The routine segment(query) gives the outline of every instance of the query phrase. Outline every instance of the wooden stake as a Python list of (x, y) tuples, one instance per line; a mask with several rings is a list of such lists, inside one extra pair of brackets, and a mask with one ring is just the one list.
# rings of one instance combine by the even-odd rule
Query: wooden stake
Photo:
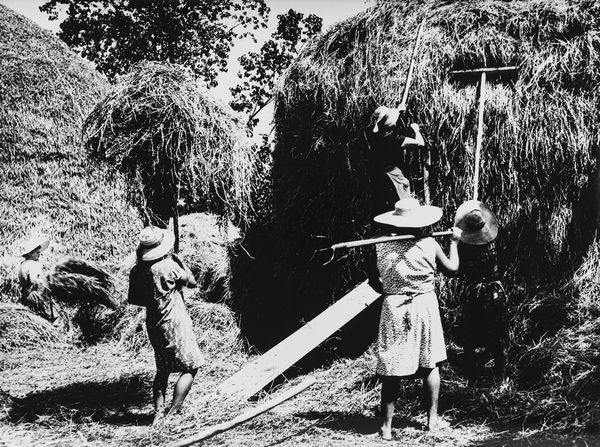
[(219, 434), (258, 416), (277, 406), (295, 396), (313, 385), (316, 381), (313, 377), (309, 377), (299, 384), (282, 393), (278, 396), (268, 401), (263, 403), (229, 421), (212, 426), (193, 436), (170, 444), (166, 447), (186, 447)]
[(407, 75), (404, 87), (403, 95), (401, 103), (399, 107), (401, 109), (406, 109), (406, 105), (410, 86), (414, 69), (414, 63), (419, 45), (425, 20), (423, 20), (419, 26), (415, 43), (409, 64)]
[(480, 170), (480, 158), (483, 133), (483, 127), (484, 109), (486, 86), (486, 72), (481, 72), (480, 83), (479, 105), (478, 116), (478, 127), (476, 145), (475, 154), (473, 188), (473, 199), (478, 200), (478, 189)]

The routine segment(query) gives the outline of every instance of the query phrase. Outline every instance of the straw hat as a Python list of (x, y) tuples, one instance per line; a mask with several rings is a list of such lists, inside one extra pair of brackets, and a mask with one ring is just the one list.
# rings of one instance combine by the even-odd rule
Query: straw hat
[(139, 233), (138, 257), (143, 261), (152, 261), (163, 257), (168, 254), (170, 250), (174, 247), (174, 234), (168, 230), (164, 230), (154, 226), (148, 226)]
[(487, 205), (477, 200), (470, 200), (460, 205), (457, 210), (454, 225), (462, 230), (461, 242), (472, 245), (482, 245), (492, 241), (497, 237), (498, 229), (498, 223), (496, 217)]
[(428, 226), (433, 224), (440, 220), (442, 216), (442, 211), (440, 208), (433, 206), (420, 205), (417, 199), (412, 198), (400, 199), (395, 204), (395, 210), (381, 214), (375, 217), (374, 221), (378, 223), (403, 228), (419, 228)]
[(33, 238), (27, 241), (23, 244), (21, 252), (21, 256), (25, 256), (29, 254), (35, 250), (39, 247), (42, 252), (47, 249), (49, 245), (49, 239), (45, 237), (39, 237), (37, 238)]
[(395, 108), (391, 108), (384, 106), (379, 106), (375, 111), (373, 115), (373, 120), (374, 126), (372, 130), (373, 133), (384, 132), (388, 131), (395, 126), (400, 114), (400, 110)]

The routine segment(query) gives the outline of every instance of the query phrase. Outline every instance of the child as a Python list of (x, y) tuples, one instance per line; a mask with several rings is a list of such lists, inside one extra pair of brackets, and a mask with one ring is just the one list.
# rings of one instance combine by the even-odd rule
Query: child
[[(376, 244), (377, 269), (380, 277), (372, 279), (371, 283), (385, 295), (382, 307), (377, 346), (377, 374), (382, 377), (381, 408), (383, 419), (380, 434), (385, 439), (391, 439), (392, 418), (394, 411), (394, 403), (398, 396), (400, 379), (419, 377), (423, 379), (427, 412), (427, 429), (436, 430), (446, 425), (438, 416), (437, 411), (440, 382), (438, 364), (446, 359), (446, 350), (436, 294), (434, 288), (434, 274), (438, 266), (448, 272), (457, 272), (459, 265), (457, 242), (460, 237), (460, 230), (453, 227), (449, 258), (432, 237)], [(420, 206), (416, 199), (402, 199), (395, 203), (395, 210), (376, 216), (375, 222), (394, 228), (396, 233), (423, 235), (427, 229), (442, 217), (442, 209), (431, 206)]]
[(504, 291), (500, 279), (495, 241), (498, 231), (497, 219), (486, 205), (476, 200), (471, 200), (461, 204), (456, 213), (455, 225), (464, 231), (458, 246), (461, 263), (459, 274), (463, 280), (464, 286), (461, 298), (463, 311), (461, 317), (460, 326), (467, 376), (472, 381), (476, 376), (475, 347), (484, 346), (493, 355), (495, 374), (503, 382), (506, 378), (507, 349), (509, 337), (507, 316)]

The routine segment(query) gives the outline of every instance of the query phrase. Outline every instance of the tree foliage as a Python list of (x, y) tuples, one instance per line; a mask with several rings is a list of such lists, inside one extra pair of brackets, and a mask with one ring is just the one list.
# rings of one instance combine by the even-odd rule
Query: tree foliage
[(302, 46), (307, 40), (320, 32), (322, 27), (322, 19), (314, 14), (305, 15), (291, 9), (285, 14), (278, 15), (278, 23), (277, 30), (272, 34), (270, 39), (263, 44), (259, 52), (251, 52), (241, 57), (240, 62), (242, 69), (238, 76), (243, 79), (243, 82), (232, 88), (231, 92), (234, 98), (231, 105), (234, 110), (249, 113), (249, 126), (256, 125), (256, 115), (270, 102), (277, 77), (286, 69), (299, 52)]
[(60, 26), (59, 37), (83, 56), (96, 64), (97, 68), (111, 79), (116, 75), (126, 73), (133, 63), (143, 60), (178, 63), (189, 67), (210, 86), (215, 86), (218, 73), (227, 69), (228, 55), (235, 41), (250, 36), (253, 30), (266, 26), (269, 9), (263, 0), (95, 0), (88, 1), (73, 0), (47, 0), (39, 9), (48, 13), (50, 20), (62, 19), (62, 12), (67, 13)]

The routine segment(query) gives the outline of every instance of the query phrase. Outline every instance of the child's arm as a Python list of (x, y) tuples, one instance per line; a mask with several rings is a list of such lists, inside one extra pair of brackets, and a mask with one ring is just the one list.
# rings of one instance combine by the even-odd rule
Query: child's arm
[(459, 266), (459, 261), (457, 245), (461, 235), (462, 231), (456, 227), (452, 227), (452, 234), (451, 238), (449, 256), (447, 257), (440, 246), (436, 242), (436, 261), (438, 265), (443, 270), (447, 273), (457, 273)]

